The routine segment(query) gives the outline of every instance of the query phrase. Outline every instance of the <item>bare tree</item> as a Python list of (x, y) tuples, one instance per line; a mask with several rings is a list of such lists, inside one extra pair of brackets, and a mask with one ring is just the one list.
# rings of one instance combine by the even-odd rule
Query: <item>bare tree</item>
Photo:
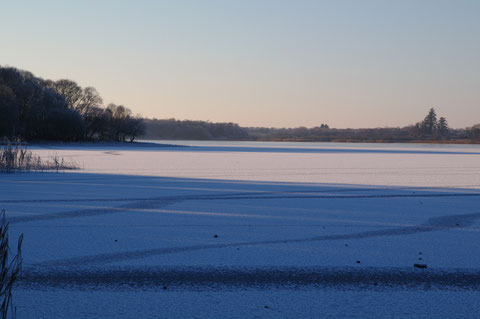
[(127, 122), (125, 135), (130, 137), (130, 142), (133, 142), (137, 136), (139, 136), (144, 135), (146, 131), (146, 127), (144, 122), (142, 118), (139, 116), (134, 116), (136, 117), (131, 117), (127, 119)]
[(110, 134), (113, 139), (117, 141), (125, 141), (127, 135), (129, 123), (130, 118), (132, 113), (130, 109), (122, 105), (116, 105), (112, 103), (106, 108), (106, 112), (110, 115)]
[(64, 97), (67, 104), (70, 109), (76, 109), (82, 98), (82, 93), (83, 93), (82, 89), (76, 82), (66, 79), (62, 79), (53, 83), (53, 87), (55, 91)]
[(107, 110), (110, 110), (114, 119), (116, 119), (120, 120), (128, 118), (132, 113), (130, 109), (122, 105), (115, 105), (114, 103), (110, 103), (107, 108)]
[(77, 111), (79, 111), (81, 115), (85, 117), (88, 113), (90, 113), (93, 108), (101, 107), (102, 103), (103, 105), (103, 100), (97, 90), (93, 87), (86, 87), (82, 92), (80, 100), (77, 107)]

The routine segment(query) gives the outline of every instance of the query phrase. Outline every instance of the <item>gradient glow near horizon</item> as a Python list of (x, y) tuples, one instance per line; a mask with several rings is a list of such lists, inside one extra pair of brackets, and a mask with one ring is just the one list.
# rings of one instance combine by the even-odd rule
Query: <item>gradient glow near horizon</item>
[(54, 79), (69, 78), (84, 86), (95, 86), (107, 103), (122, 104), (147, 117), (237, 122), (244, 126), (311, 127), (326, 123), (333, 127), (375, 127), (407, 125), (422, 120), (430, 107), (436, 108), (438, 115), (446, 117), (452, 127), (465, 127), (480, 122), (480, 1), (343, 1), (284, 1), (278, 0), (226, 1), (6, 1), (0, 0), (0, 65), (7, 65), (30, 71), (43, 78)]

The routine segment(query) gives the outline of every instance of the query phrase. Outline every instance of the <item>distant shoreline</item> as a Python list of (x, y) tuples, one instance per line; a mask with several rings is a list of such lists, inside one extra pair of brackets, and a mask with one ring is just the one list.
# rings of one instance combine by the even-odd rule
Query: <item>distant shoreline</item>
[[(339, 143), (372, 144), (435, 144), (458, 145), (476, 145), (480, 144), (480, 141), (462, 140), (445, 140), (441, 141), (423, 140), (401, 141), (375, 140), (340, 140), (322, 141), (318, 140), (298, 139), (197, 139), (175, 139), (171, 138), (163, 139), (147, 138), (147, 140), (156, 141), (183, 141), (188, 140), (201, 142), (204, 141), (232, 142), (271, 142), (314, 143)], [(133, 142), (136, 143), (143, 143), (141, 142)]]
[[(295, 143), (341, 143), (364, 144), (421, 144), (444, 145), (479, 145), (480, 141), (462, 140), (445, 140), (441, 141), (423, 140), (401, 141), (375, 140), (340, 140), (323, 141), (303, 139), (241, 139), (171, 139), (158, 139), (148, 138), (147, 141), (121, 142), (91, 141), (68, 142), (56, 141), (43, 141), (23, 142), (21, 143), (30, 146), (46, 147), (55, 146), (64, 146), (69, 147), (76, 146), (80, 147), (83, 146), (99, 148), (104, 147), (120, 147), (145, 148), (153, 147), (157, 148), (170, 147), (182, 147), (183, 145), (176, 144), (160, 143), (158, 142), (167, 141), (172, 141), (219, 142), (262, 142)], [(7, 144), (0, 142), (0, 146)], [(156, 141), (154, 142), (147, 142), (149, 141)]]
[(480, 141), (462, 140), (451, 141), (447, 140), (443, 141), (421, 140), (403, 141), (376, 140), (342, 140), (320, 141), (304, 140), (286, 139), (281, 140), (258, 140), (256, 141), (285, 142), (310, 142), (333, 143), (371, 143), (384, 144), (388, 143), (395, 144), (458, 144), (462, 145), (469, 144), (475, 145), (476, 144), (480, 144)]

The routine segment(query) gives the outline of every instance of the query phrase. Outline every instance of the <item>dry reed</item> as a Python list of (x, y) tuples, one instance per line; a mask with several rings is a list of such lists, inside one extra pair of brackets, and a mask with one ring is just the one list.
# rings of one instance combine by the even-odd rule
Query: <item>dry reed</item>
[(9, 142), (0, 148), (0, 172), (32, 171), (57, 170), (55, 171), (64, 170), (70, 170), (79, 168), (77, 164), (73, 162), (68, 162), (61, 158), (55, 156), (50, 160), (46, 161), (35, 155), (27, 149), (26, 145), (18, 141), (17, 143), (13, 144)]
[(12, 302), (12, 289), (19, 275), (22, 266), (21, 247), (23, 238), (23, 234), (19, 237), (17, 247), (17, 253), (10, 262), (9, 259), (9, 252), (10, 254), (8, 231), (9, 223), (6, 221), (5, 212), (4, 210), (1, 211), (0, 234), (0, 303), (1, 301), (0, 310), (0, 315), (1, 319), (6, 319), (10, 310), (13, 318), (16, 312)]

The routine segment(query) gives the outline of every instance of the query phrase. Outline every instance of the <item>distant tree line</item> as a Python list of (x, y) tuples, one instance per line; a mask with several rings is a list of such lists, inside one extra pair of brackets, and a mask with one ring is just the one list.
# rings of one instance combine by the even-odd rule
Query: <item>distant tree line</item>
[(76, 82), (65, 79), (55, 81), (38, 78), (29, 72), (10, 67), (0, 67), (0, 137), (12, 139), (68, 141), (94, 140), (113, 141), (132, 141), (138, 136), (143, 134), (145, 130), (143, 119), (137, 116), (133, 116), (131, 110), (121, 105), (110, 104), (103, 108), (103, 100), (95, 88), (91, 87), (82, 88)]
[(443, 117), (438, 118), (435, 110), (431, 108), (423, 120), (413, 125), (402, 127), (372, 128), (360, 129), (340, 129), (330, 128), (328, 124), (321, 124), (317, 127), (309, 128), (304, 127), (288, 128), (242, 127), (233, 123), (214, 123), (203, 121), (184, 121), (173, 119), (145, 119), (146, 131), (145, 139), (180, 139), (203, 140), (249, 140), (282, 141), (341, 142), (394, 142), (465, 141), (480, 141), (480, 124), (464, 129), (453, 129), (449, 127), (447, 120)]
[(302, 141), (375, 142), (447, 141), (468, 141), (480, 142), (480, 123), (464, 129), (451, 129), (445, 117), (438, 117), (434, 109), (430, 109), (423, 120), (411, 126), (388, 128), (349, 129), (335, 129), (324, 123), (312, 128), (301, 127), (289, 128), (242, 127), (234, 123), (212, 123), (208, 121), (197, 121), (169, 119), (144, 119), (133, 115), (130, 109), (122, 105), (110, 104), (104, 107), (102, 98), (95, 88), (91, 87), (82, 88), (74, 81), (63, 79), (56, 81), (40, 79), (29, 72), (10, 67), (0, 67), (0, 138), (5, 137), (9, 139), (72, 141), (96, 140), (107, 141), (133, 141), (140, 136), (150, 139), (236, 140)]
[(201, 140), (249, 140), (251, 139), (248, 133), (247, 129), (241, 127), (237, 124), (233, 123), (213, 123), (205, 121), (197, 121), (169, 119), (145, 119), (146, 131), (145, 138), (150, 139), (178, 139)]
[(310, 128), (301, 127), (295, 128), (260, 128), (256, 127), (247, 129), (250, 137), (255, 140), (292, 141), (311, 141), (334, 142), (382, 142), (443, 141), (454, 141), (465, 140), (480, 141), (480, 124), (464, 129), (453, 129), (449, 127), (446, 118), (442, 117), (438, 118), (435, 110), (431, 108), (423, 120), (413, 125), (402, 127), (373, 128), (361, 129), (333, 129), (324, 124), (318, 127)]
[(480, 142), (480, 124), (477, 124), (471, 127), (467, 128), (467, 132), (470, 139), (474, 141)]
[(286, 141), (324, 142), (406, 142), (415, 140), (413, 133), (407, 129), (397, 128), (379, 128), (357, 129), (339, 129), (331, 128), (327, 129), (319, 127), (309, 128), (300, 127), (296, 128), (248, 128), (249, 135), (255, 140)]

